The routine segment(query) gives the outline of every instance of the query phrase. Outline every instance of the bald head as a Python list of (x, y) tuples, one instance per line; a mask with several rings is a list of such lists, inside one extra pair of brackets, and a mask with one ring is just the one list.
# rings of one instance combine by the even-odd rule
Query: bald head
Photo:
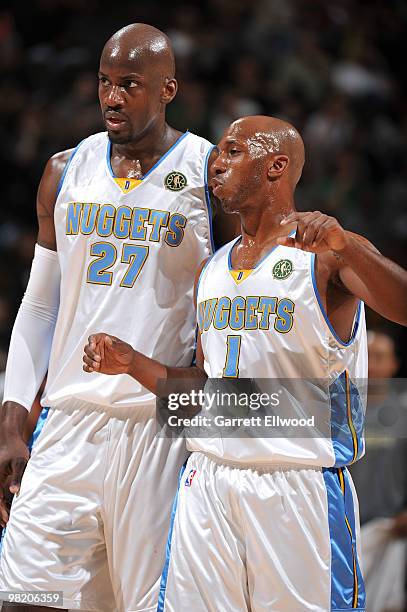
[(218, 145), (218, 155), (209, 168), (210, 182), (214, 194), (221, 202), (225, 212), (238, 212), (273, 208), (273, 214), (292, 205), (295, 187), (301, 175), (304, 162), (304, 146), (301, 136), (293, 126), (282, 120), (272, 117), (259, 115), (240, 118), (234, 122), (225, 131)]
[(300, 179), (305, 160), (304, 143), (298, 131), (290, 123), (274, 117), (260, 116), (248, 116), (237, 120), (231, 125), (230, 132), (234, 132), (241, 138), (245, 139), (248, 145), (249, 151), (253, 158), (262, 158), (271, 154), (278, 154), (285, 155), (289, 158), (288, 171), (288, 176), (294, 188)]
[(162, 132), (165, 124), (165, 108), (175, 97), (177, 90), (177, 82), (174, 76), (175, 67), (173, 51), (168, 37), (161, 31), (150, 25), (138, 23), (126, 26), (114, 34), (106, 43), (101, 56), (99, 71), (99, 99), (105, 124), (110, 141), (116, 145), (126, 145), (136, 142), (145, 137), (147, 133)]
[(175, 65), (174, 56), (170, 40), (165, 34), (156, 28), (150, 25), (141, 23), (136, 23), (126, 26), (118, 31), (107, 41), (102, 52), (101, 62), (117, 62), (130, 67), (139, 67), (151, 69), (155, 69), (162, 77), (170, 79), (174, 77), (175, 71)]

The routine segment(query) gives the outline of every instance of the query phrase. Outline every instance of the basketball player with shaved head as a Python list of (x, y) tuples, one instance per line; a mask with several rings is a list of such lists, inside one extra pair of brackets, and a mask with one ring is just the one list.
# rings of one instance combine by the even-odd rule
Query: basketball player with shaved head
[[(29, 283), (15, 323), (9, 353), (0, 429), (0, 520), (3, 525), (8, 521), (0, 564), (0, 591), (36, 592), (36, 597), (19, 599), (21, 609), (72, 609), (105, 612), (152, 611), (156, 606), (172, 502), (177, 486), (177, 473), (186, 456), (181, 440), (156, 439), (154, 395), (128, 376), (113, 378), (85, 374), (81, 367), (83, 346), (91, 332), (100, 329), (119, 334), (141, 352), (170, 366), (188, 366), (192, 363), (195, 341), (193, 294), (194, 277), (198, 264), (213, 252), (211, 212), (207, 182), (207, 166), (213, 147), (209, 142), (188, 132), (182, 134), (165, 123), (165, 109), (177, 93), (173, 52), (168, 38), (154, 27), (135, 23), (116, 32), (103, 48), (99, 72), (99, 98), (106, 131), (86, 138), (75, 149), (56, 154), (49, 160), (39, 187), (37, 204), (39, 231)], [(29, 456), (22, 435), (25, 419), (47, 370), (48, 374), (42, 404), (51, 410), (19, 486)], [(16, 494), (8, 520), (7, 496)], [(46, 593), (62, 591), (64, 597), (57, 601)], [(223, 217), (220, 211), (216, 216), (217, 230)], [(8, 610), (7, 596), (3, 594), (3, 610)]]
[(310, 412), (302, 393), (308, 380), (323, 380), (322, 415), (328, 426), (326, 435), (302, 437), (231, 437), (226, 430), (217, 436), (187, 438), (191, 454), (180, 480), (161, 585), (158, 612), (187, 612), (284, 612), (365, 610), (365, 594), (361, 572), (357, 500), (346, 466), (364, 454), (363, 425), (364, 403), (359, 384), (367, 375), (367, 359), (364, 302), (387, 319), (407, 325), (407, 273), (378, 252), (367, 240), (342, 228), (337, 220), (319, 212), (295, 212), (294, 193), (304, 165), (304, 146), (298, 131), (280, 119), (259, 116), (242, 118), (231, 125), (218, 145), (218, 156), (212, 166), (211, 186), (226, 211), (240, 214), (241, 236), (215, 253), (198, 272), (196, 294), (199, 331), (196, 366), (188, 369), (167, 367), (140, 354), (123, 341), (104, 333), (92, 335), (85, 348), (84, 368), (88, 373), (128, 374), (155, 392), (157, 381), (184, 378), (219, 378), (296, 379), (304, 381), (296, 398), (299, 409)]

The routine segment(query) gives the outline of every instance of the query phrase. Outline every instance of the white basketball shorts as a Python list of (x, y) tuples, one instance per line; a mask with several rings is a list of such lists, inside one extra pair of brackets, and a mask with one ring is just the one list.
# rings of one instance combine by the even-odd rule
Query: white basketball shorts
[(0, 564), (0, 591), (63, 591), (63, 608), (104, 612), (133, 612), (156, 610), (159, 585), (164, 559), (172, 505), (177, 488), (179, 470), (187, 457), (183, 441), (156, 437), (155, 404), (121, 409), (108, 409), (72, 401), (69, 408), (51, 409), (43, 430), (34, 448), (23, 477), (20, 494), (14, 499), (4, 541)]
[(161, 583), (158, 612), (316, 612), (365, 610), (365, 593), (359, 564), (358, 537), (358, 509), (352, 482), (346, 469), (320, 469), (301, 466), (239, 467), (220, 463), (207, 455), (195, 452), (190, 457), (180, 478), (178, 494), (174, 504), (166, 560)]

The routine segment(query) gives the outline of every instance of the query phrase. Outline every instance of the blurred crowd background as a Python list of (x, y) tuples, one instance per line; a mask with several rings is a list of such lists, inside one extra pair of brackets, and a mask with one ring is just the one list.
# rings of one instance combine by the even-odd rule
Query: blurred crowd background
[[(144, 2), (117, 0), (114, 4), (98, 0), (32, 0), (28, 3), (15, 3), (0, 11), (0, 86), (2, 194), (3, 201), (0, 222), (0, 372), (4, 364), (11, 327), (28, 276), (36, 235), (35, 200), (37, 186), (46, 160), (55, 152), (74, 146), (86, 136), (102, 129), (97, 98), (97, 71), (100, 52), (106, 39), (117, 29), (136, 20), (151, 23), (167, 32), (174, 43), (180, 87), (177, 98), (169, 108), (169, 122), (181, 130), (188, 129), (217, 142), (224, 128), (236, 117), (248, 114), (273, 114), (290, 120), (304, 135), (307, 153), (305, 171), (298, 190), (297, 205), (301, 210), (318, 209), (338, 217), (345, 227), (369, 237), (382, 252), (406, 267), (407, 261), (407, 98), (403, 50), (407, 17), (407, 2), (400, 0), (360, 2), (350, 0), (208, 0), (187, 3), (149, 0)], [(369, 328), (383, 329), (395, 338), (401, 366), (397, 375), (407, 375), (406, 332), (369, 312)]]

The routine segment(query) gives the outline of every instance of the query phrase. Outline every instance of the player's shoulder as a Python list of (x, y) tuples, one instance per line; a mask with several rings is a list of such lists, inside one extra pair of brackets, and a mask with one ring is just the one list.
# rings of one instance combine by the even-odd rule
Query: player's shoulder
[(229, 256), (234, 244), (240, 239), (240, 235), (232, 240), (223, 245), (215, 251), (212, 255), (208, 260), (208, 265), (204, 267), (209, 267), (209, 264), (216, 265), (219, 260)]
[(212, 150), (214, 146), (210, 141), (203, 137), (197, 135), (192, 132), (187, 131), (185, 134), (187, 135), (186, 143), (193, 145), (197, 148), (202, 149), (202, 151), (205, 151)]
[(93, 149), (97, 143), (102, 142), (106, 140), (106, 131), (90, 135), (81, 141), (74, 147), (61, 151), (57, 152), (50, 157), (47, 163), (45, 172), (49, 174), (61, 176), (63, 173), (67, 165), (79, 149), (89, 148)]
[(63, 171), (71, 156), (75, 149), (76, 148), (72, 148), (62, 151), (58, 152), (52, 155), (49, 159), (47, 163), (46, 170), (52, 173), (61, 174)]
[[(209, 257), (202, 261), (197, 271), (195, 279), (195, 293), (197, 296), (199, 286), (202, 279), (208, 275), (211, 276), (216, 270), (220, 270), (224, 269), (225, 258), (229, 259), (229, 255), (231, 250), (237, 239), (236, 238), (221, 247), (217, 250)], [(223, 264), (219, 262), (223, 259)]]

